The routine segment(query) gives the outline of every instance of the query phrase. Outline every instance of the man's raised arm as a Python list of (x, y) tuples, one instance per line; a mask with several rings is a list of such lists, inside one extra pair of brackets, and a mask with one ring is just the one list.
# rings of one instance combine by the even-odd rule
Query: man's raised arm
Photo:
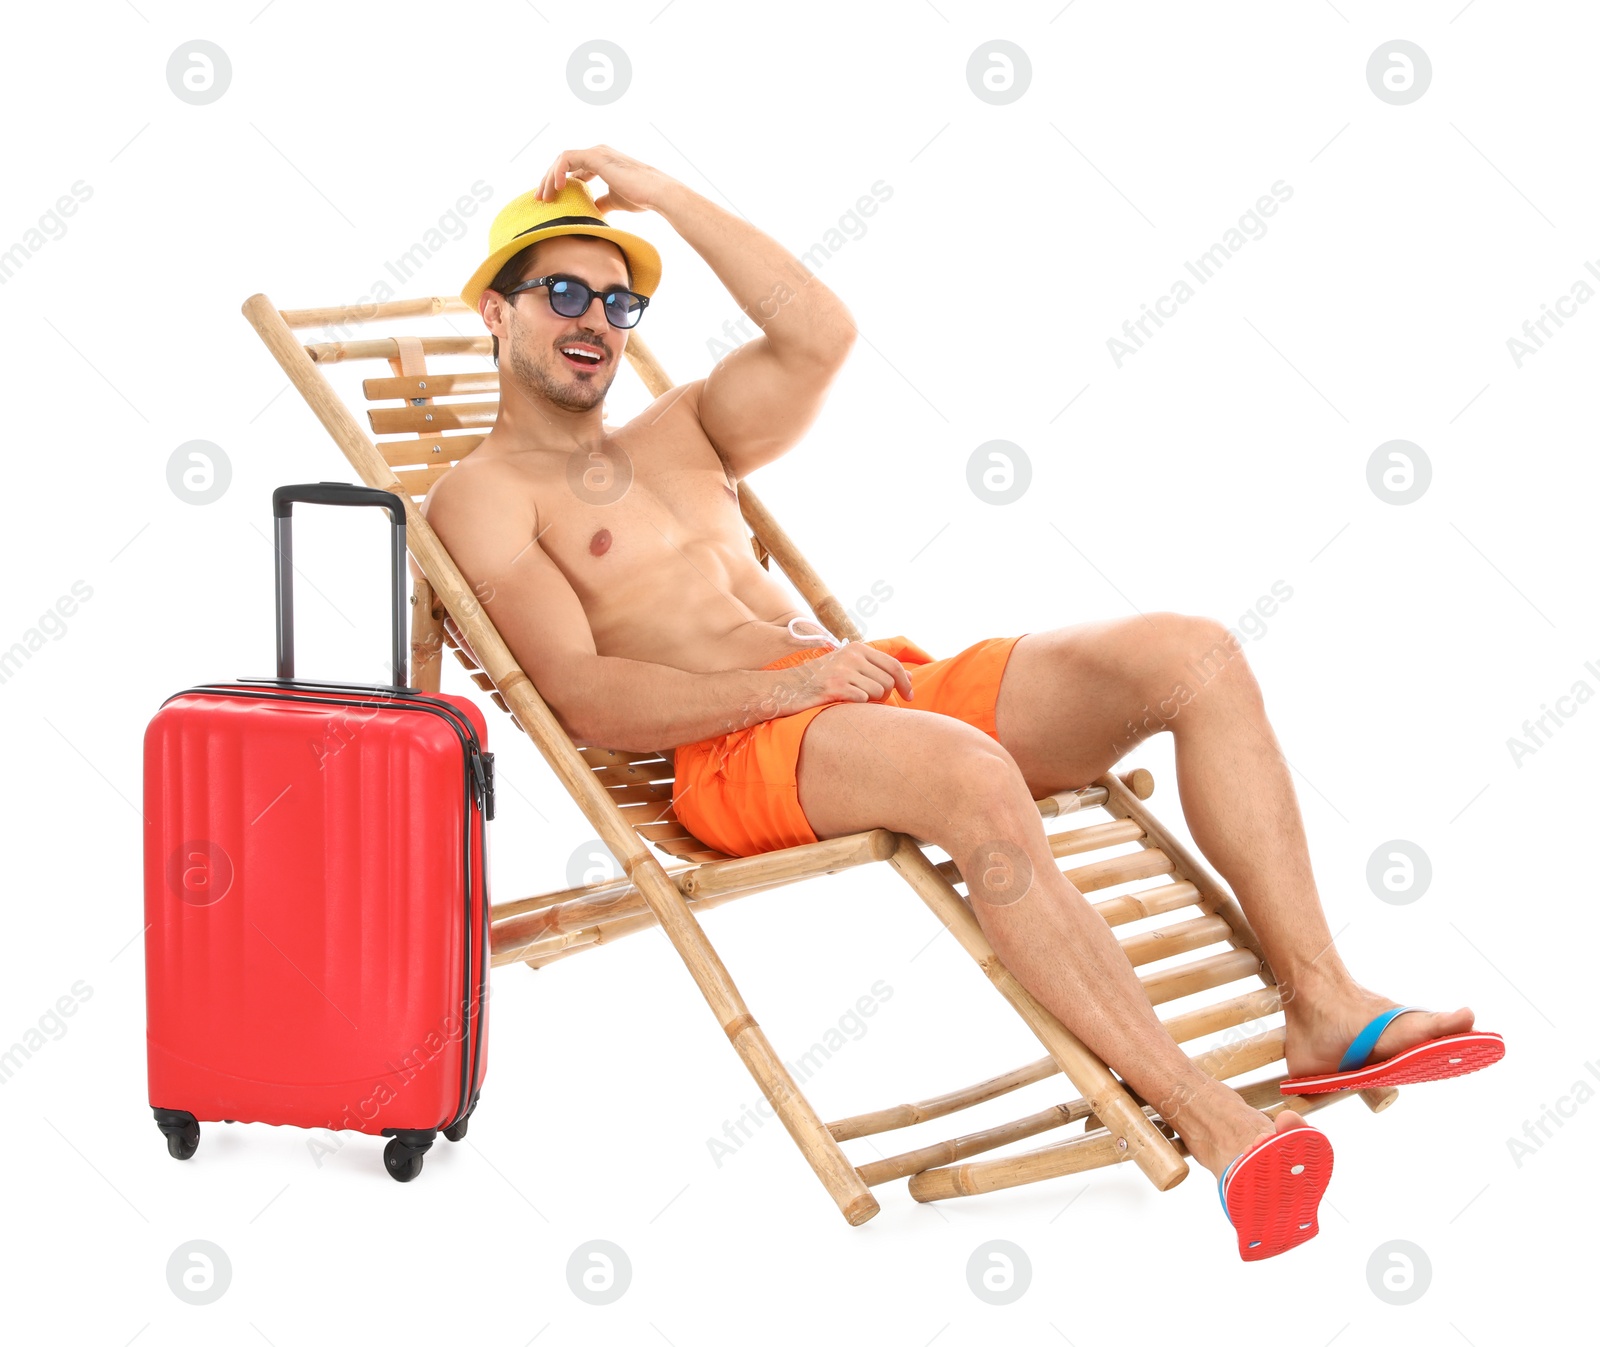
[(684, 395), (694, 397), (703, 429), (736, 480), (780, 456), (795, 444), (820, 412), (827, 390), (853, 345), (857, 328), (843, 302), (775, 240), (748, 222), (657, 170), (603, 145), (561, 153), (540, 186), (546, 198), (555, 196), (569, 172), (586, 180), (597, 173), (609, 189), (595, 201), (600, 211), (652, 209), (662, 216), (705, 260), (741, 308), (762, 328), (762, 334), (725, 356), (705, 379), (684, 385)]

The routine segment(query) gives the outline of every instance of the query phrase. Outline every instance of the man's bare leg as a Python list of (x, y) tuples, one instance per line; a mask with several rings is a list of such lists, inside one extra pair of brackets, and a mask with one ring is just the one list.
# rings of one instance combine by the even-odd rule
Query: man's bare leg
[[(838, 702), (823, 709), (807, 727), (796, 772), (801, 806), (819, 838), (883, 826), (934, 842), (955, 858), (974, 896), (972, 906), (981, 927), (1002, 961), (1039, 1001), (1173, 1124), (1196, 1159), (1215, 1174), (1256, 1139), (1274, 1132), (1274, 1120), (1245, 1104), (1232, 1090), (1199, 1071), (1163, 1027), (1111, 929), (1058, 868), (1030, 792), (1010, 754), (981, 731), (951, 717), (878, 704)], [(1024, 881), (1004, 892), (977, 873), (994, 848), (1016, 848)], [(1298, 1116), (1285, 1109), (1275, 1126), (1304, 1125)]]
[[(1299, 806), (1256, 679), (1226, 628), (1210, 619), (1158, 612), (1140, 617), (1091, 623), (1027, 635), (1016, 643), (1006, 669), (996, 710), (996, 731), (1035, 795), (1087, 785), (1114, 765), (1135, 744), (1165, 728), (1173, 733), (1180, 800), (1189, 830), (1200, 849), (1237, 896), (1280, 982), (1286, 1020), (1286, 1067), (1291, 1076), (1332, 1072), (1352, 1039), (1377, 1013), (1400, 1004), (1356, 984), (1334, 947), (1311, 870)], [(1404, 1015), (1389, 1023), (1373, 1050), (1374, 1062), (1424, 1040), (1471, 1029), (1474, 1014), (1466, 1007), (1449, 1013)]]

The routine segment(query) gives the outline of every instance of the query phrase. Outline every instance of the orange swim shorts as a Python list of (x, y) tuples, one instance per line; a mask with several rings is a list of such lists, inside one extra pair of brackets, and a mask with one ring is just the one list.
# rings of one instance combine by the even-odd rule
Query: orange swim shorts
[[(746, 856), (817, 841), (798, 800), (797, 767), (803, 736), (813, 718), (833, 701), (675, 748), (673, 804), (677, 818), (693, 835), (715, 849), (734, 856)], [(880, 638), (866, 643), (898, 659), (905, 667), (915, 696), (908, 702), (893, 688), (877, 704), (954, 716), (978, 728), (997, 740), (994, 714), (1003, 673), (1018, 636), (983, 639), (952, 656), (937, 659), (905, 637)], [(812, 649), (796, 651), (762, 667), (769, 670), (782, 668), (832, 652), (821, 643)]]

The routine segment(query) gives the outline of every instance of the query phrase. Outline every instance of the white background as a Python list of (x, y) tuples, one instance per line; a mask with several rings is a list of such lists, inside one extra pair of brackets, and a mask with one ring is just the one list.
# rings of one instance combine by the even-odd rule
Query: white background
[[(32, 1341), (285, 1344), (358, 1341), (1090, 1343), (1135, 1333), (1205, 1341), (1287, 1329), (1306, 1342), (1507, 1342), (1539, 1315), (1583, 1314), (1599, 1105), (1573, 1089), (1600, 1050), (1591, 1004), (1593, 701), (1518, 764), (1507, 741), (1575, 684), (1600, 687), (1593, 602), (1594, 384), (1600, 304), (1587, 304), (1518, 368), (1506, 341), (1600, 263), (1591, 12), (1576, 3), (1109, 4), (614, 4), (608, 6), (107, 2), (10, 14), (1, 249), (12, 247), (79, 180), (93, 195), (0, 286), (0, 366), (11, 372), (4, 646), (81, 581), (93, 594), (0, 689), (7, 731), (8, 928), (0, 957), (0, 1046), (20, 1039), (79, 981), (93, 993), (5, 1084), (7, 1323)], [(139, 807), (141, 731), (162, 698), (193, 682), (271, 672), (270, 488), (354, 476), (238, 312), (257, 290), (283, 308), (354, 301), (480, 180), (493, 195), (399, 295), (455, 294), (482, 254), (491, 213), (536, 182), (558, 150), (602, 142), (647, 160), (803, 253), (881, 179), (893, 196), (817, 273), (852, 309), (863, 335), (813, 431), (752, 483), (847, 605), (882, 581), (894, 596), (864, 628), (950, 653), (981, 637), (1167, 609), (1237, 621), (1278, 581), (1293, 591), (1246, 647), (1298, 787), (1329, 922), (1360, 981), (1407, 1004), (1471, 1007), (1508, 1041), (1507, 1059), (1480, 1076), (1410, 1089), (1382, 1116), (1350, 1104), (1316, 1115), (1339, 1149), (1320, 1239), (1268, 1264), (1241, 1265), (1206, 1172), (1160, 1194), (1132, 1166), (926, 1207), (890, 1183), (870, 1224), (848, 1228), (775, 1121), (717, 1167), (706, 1145), (757, 1093), (665, 938), (655, 931), (542, 971), (497, 971), (488, 1082), (467, 1143), (435, 1146), (417, 1183), (393, 1184), (363, 1135), (318, 1159), (299, 1130), (208, 1125), (195, 1160), (172, 1162), (146, 1110)], [(882, 979), (893, 996), (805, 1088), (825, 1119), (942, 1092), (1038, 1057), (1036, 1042), (919, 901), (883, 866), (723, 907), (704, 922), (769, 1038), (792, 1061)], [(377, 678), (385, 647), (381, 523), (302, 510), (302, 673)], [(556, 888), (591, 830), (527, 741), (490, 710), (505, 786), (491, 845), (495, 900)], [(641, 330), (676, 379), (699, 377), (734, 302), (659, 216), (623, 216), (663, 250), (666, 275)], [(1120, 369), (1106, 344), (1281, 179), (1293, 197)], [(587, 106), (566, 85), (568, 55), (597, 36), (628, 52), (633, 83), (614, 104)], [(568, 1290), (567, 1258), (590, 1238), (624, 1248), (633, 1280), (616, 1304), (594, 1308)], [(168, 1290), (167, 1257), (191, 1238), (221, 1245), (233, 1269), (223, 1298), (195, 1308)], [(1414, 904), (1380, 903), (1366, 883), (1367, 858), (1395, 837), (1425, 849), (1434, 879)], [(1033, 482), (1014, 505), (985, 504), (965, 484), (968, 456), (994, 438), (1022, 447)], [(986, 1305), (967, 1288), (967, 1259), (990, 1238), (1025, 1249), (1032, 1283), (1011, 1306)], [(201, 37), (229, 54), (231, 85), (209, 106), (181, 102), (164, 77), (173, 50)], [(1411, 105), (1386, 104), (1367, 85), (1368, 56), (1397, 37), (1428, 52), (1433, 82)], [(1009, 105), (982, 102), (965, 82), (969, 55), (999, 37), (1028, 52), (1032, 83)], [(1415, 1304), (1393, 1307), (1369, 1289), (1368, 1259), (1395, 1238), (1425, 1250), (1433, 1280)], [(1392, 438), (1420, 445), (1433, 468), (1424, 496), (1397, 507), (1368, 487), (1367, 460)], [(220, 500), (198, 507), (168, 489), (168, 458), (196, 438), (222, 447), (233, 475)], [(917, 1142), (1021, 1115), (1061, 1099), (1061, 1078), (911, 1136)], [(1181, 826), (1166, 735), (1127, 758), (1157, 772), (1157, 816)], [(1508, 1141), (1565, 1097), (1571, 1116), (1517, 1161)], [(644, 402), (628, 372), (613, 390), (614, 421)]]

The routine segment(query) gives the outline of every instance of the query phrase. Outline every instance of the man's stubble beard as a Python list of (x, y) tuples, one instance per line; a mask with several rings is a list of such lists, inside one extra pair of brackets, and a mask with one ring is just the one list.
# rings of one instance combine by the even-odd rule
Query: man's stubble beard
[(603, 401), (615, 376), (615, 366), (610, 366), (603, 383), (597, 379), (587, 382), (566, 382), (535, 362), (517, 341), (510, 342), (509, 363), (512, 377), (527, 394), (539, 396), (566, 410), (579, 412), (589, 410)]

